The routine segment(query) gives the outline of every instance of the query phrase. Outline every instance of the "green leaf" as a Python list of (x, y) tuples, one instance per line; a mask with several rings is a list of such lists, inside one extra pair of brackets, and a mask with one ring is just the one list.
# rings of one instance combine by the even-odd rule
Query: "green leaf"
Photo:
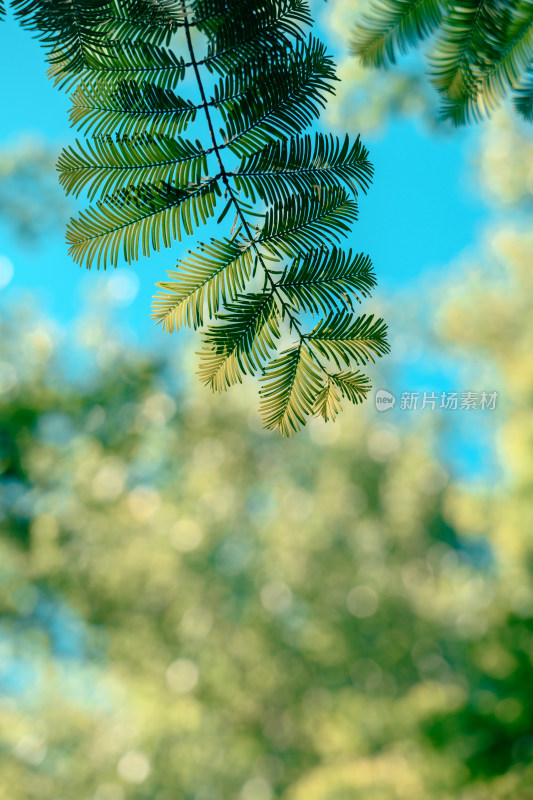
[(533, 121), (533, 70), (531, 69), (519, 86), (515, 95), (514, 103), (517, 111), (523, 118), (525, 120), (529, 122)]
[(357, 219), (357, 204), (348, 194), (344, 188), (336, 187), (332, 188), (326, 187), (311, 193), (294, 194), (277, 201), (268, 209), (262, 229), (256, 241), (263, 248), (280, 257), (286, 255), (294, 257), (315, 247), (318, 241), (324, 245), (340, 241), (348, 232), (352, 223)]
[[(353, 302), (369, 295), (375, 281), (368, 256), (342, 252), (337, 246), (357, 216), (357, 194), (368, 189), (374, 171), (362, 142), (322, 135), (301, 135), (318, 116), (335, 81), (333, 63), (321, 42), (303, 33), (310, 20), (307, 0), (261, 0), (261, 4), (230, 0), (63, 0), (14, 0), (17, 11), (47, 47), (52, 79), (72, 94), (71, 122), (93, 138), (66, 148), (59, 158), (60, 181), (67, 193), (86, 192), (95, 203), (69, 222), (67, 238), (72, 258), (88, 267), (129, 262), (191, 234), (215, 214), (218, 197), (225, 197), (217, 225), (234, 220), (228, 239), (221, 236), (190, 251), (158, 286), (151, 316), (170, 333), (185, 324), (195, 328), (215, 318), (205, 333), (199, 377), (217, 392), (264, 368), (277, 347), (282, 325), (298, 342), (268, 366), (260, 394), (267, 424), (287, 434), (299, 427), (311, 413), (333, 416), (342, 397), (362, 399), (366, 383), (352, 372), (328, 374), (319, 355), (338, 362), (356, 354), (360, 361), (380, 348), (378, 333), (346, 339), (353, 330), (340, 332), (340, 316), (352, 318)], [(200, 113), (205, 117), (201, 142), (181, 138), (181, 133)], [(183, 99), (175, 87), (187, 76), (196, 85), (198, 105)], [(300, 317), (311, 312), (328, 320), (306, 335)], [(197, 33), (207, 36), (206, 57), (198, 57)], [(221, 118), (223, 142), (214, 133), (217, 114)], [(230, 161), (238, 156), (235, 173)]]
[(252, 374), (262, 367), (275, 345), (275, 339), (279, 339), (279, 312), (272, 290), (261, 293), (243, 295), (227, 306), (226, 311), (217, 315), (220, 324), (208, 327), (204, 340), (204, 347), (201, 352), (201, 361), (199, 371), (201, 381), (216, 391), (222, 391), (237, 382), (242, 382), (243, 374)]
[[(237, 3), (225, 4), (221, 14), (214, 14), (212, 18), (197, 26), (209, 35), (209, 43), (207, 57), (201, 62), (211, 70), (223, 74), (245, 68), (247, 63), (256, 59), (265, 50), (282, 48), (287, 52), (294, 44), (294, 39), (302, 38), (302, 29), (311, 23), (307, 0), (262, 0), (261, 3)], [(202, 11), (198, 8), (197, 13), (202, 16)], [(208, 13), (212, 15), (212, 7)]]
[(510, 90), (519, 87), (523, 77), (529, 71), (533, 58), (533, 3), (529, 0), (522, 0), (512, 4), (503, 0), (496, 13), (490, 16), (491, 27), (485, 26), (484, 33), (489, 42), (488, 52), (483, 51), (473, 69), (475, 78), (464, 95), (456, 97), (449, 95), (444, 103), (443, 116), (449, 118), (457, 125), (463, 124), (469, 119), (478, 120), (491, 114), (504, 99)]
[(475, 83), (475, 77), (472, 70), (486, 46), (487, 38), (487, 26), (490, 22), (493, 0), (462, 0), (461, 4), (450, 4), (441, 26), (434, 50), (430, 57), (432, 68), (432, 80), (437, 89), (453, 98), (465, 97), (472, 93)]
[(182, 99), (172, 91), (146, 82), (120, 81), (116, 84), (109, 84), (102, 82), (79, 84), (72, 96), (72, 106), (70, 114), (71, 124), (86, 132), (92, 130), (94, 135), (115, 133), (130, 136), (144, 133), (166, 135), (172, 136), (183, 131), (196, 118), (197, 108), (191, 103)]
[(315, 415), (321, 417), (326, 421), (334, 421), (341, 409), (341, 398), (345, 398), (356, 405), (364, 401), (371, 388), (370, 380), (362, 372), (343, 372), (328, 375), (327, 382), (321, 391), (315, 404), (314, 411)]
[(170, 45), (173, 34), (183, 26), (184, 22), (183, 5), (175, 0), (125, 0), (119, 0), (113, 10), (112, 19), (100, 25), (99, 30), (107, 36), (111, 36), (113, 40), (122, 42), (135, 40), (157, 45)]
[(54, 0), (54, 2), (42, 2), (42, 0), (12, 0), (11, 4), (16, 16), (24, 27), (35, 32), (43, 45), (48, 49), (51, 63), (63, 62), (72, 71), (80, 71), (100, 53), (105, 41), (105, 35), (97, 28), (112, 16), (113, 4), (110, 0)]
[(227, 124), (223, 134), (232, 151), (240, 155), (252, 153), (270, 141), (302, 131), (316, 119), (325, 105), (327, 93), (333, 93), (332, 85), (335, 80), (333, 64), (326, 52), (326, 48), (317, 40), (311, 39), (309, 43), (299, 42), (294, 49), (288, 65), (286, 57), (271, 60), (266, 72), (238, 95), (217, 103)]
[(131, 137), (123, 136), (115, 141), (109, 136), (98, 137), (84, 146), (77, 142), (77, 148), (69, 147), (62, 151), (58, 163), (60, 182), (67, 192), (77, 196), (86, 189), (89, 199), (93, 199), (98, 192), (103, 199), (119, 189), (150, 185), (154, 186), (168, 184), (184, 190), (190, 184), (198, 184), (207, 171), (207, 160), (201, 144), (165, 136), (144, 135)]
[(313, 413), (324, 384), (322, 371), (314, 361), (305, 343), (301, 343), (287, 350), (268, 364), (261, 380), (261, 411), (264, 424), (267, 429), (278, 430), (284, 436), (289, 436), (298, 431), (306, 422), (306, 418)]
[(336, 137), (317, 134), (313, 140), (309, 135), (270, 143), (256, 153), (244, 157), (238, 170), (232, 175), (237, 189), (253, 201), (258, 197), (266, 202), (273, 203), (294, 193), (319, 194), (322, 188), (338, 188), (346, 184), (356, 195), (361, 188), (365, 193), (373, 176), (373, 168), (368, 158), (368, 152), (358, 137), (351, 145), (347, 135), (342, 144)]
[(374, 0), (369, 17), (357, 28), (353, 51), (361, 57), (363, 63), (374, 66), (386, 66), (394, 61), (398, 52), (403, 52), (438, 28), (439, 34), (429, 57), (432, 81), (443, 97), (441, 117), (459, 125), (489, 116), (511, 91), (515, 91), (515, 105), (519, 113), (527, 119), (531, 113), (528, 89), (528, 77), (533, 61), (533, 0), (463, 0), (456, 2), (445, 0)]
[(182, 57), (175, 55), (171, 49), (160, 47), (143, 42), (110, 42), (96, 53), (92, 53), (83, 63), (74, 66), (70, 61), (59, 60), (53, 62), (48, 73), (58, 87), (67, 90), (81, 82), (87, 85), (92, 81), (105, 82), (109, 85), (121, 81), (149, 82), (164, 89), (174, 89), (182, 80), (185, 74), (185, 63)]
[(390, 350), (386, 337), (386, 325), (382, 319), (374, 319), (373, 315), (368, 316), (364, 315), (353, 320), (348, 314), (340, 314), (321, 321), (308, 335), (306, 339), (310, 347), (317, 355), (333, 360), (340, 370), (344, 366), (350, 367), (352, 363), (364, 364), (370, 361), (374, 362), (376, 357), (383, 356)]
[(195, 328), (204, 324), (206, 305), (208, 317), (212, 317), (222, 305), (236, 298), (238, 294), (243, 292), (248, 281), (253, 276), (254, 260), (250, 245), (246, 245), (233, 239), (220, 241), (213, 239), (209, 245), (203, 245), (198, 253), (193, 253), (186, 259), (179, 261), (176, 271), (168, 272), (170, 281), (160, 282), (155, 285), (163, 291), (154, 297), (152, 318), (161, 323), (166, 331), (171, 332), (186, 324)]
[(314, 250), (295, 260), (285, 271), (278, 285), (281, 291), (298, 312), (309, 311), (314, 314), (322, 314), (329, 316), (346, 310), (353, 311), (353, 298), (361, 302), (360, 297), (368, 297), (372, 288), (377, 285), (370, 258), (363, 254), (352, 255), (351, 251), (345, 253), (333, 247), (332, 251)]
[(444, 0), (373, 0), (369, 13), (356, 28), (352, 47), (355, 54), (359, 56), (363, 64), (367, 66), (381, 67), (395, 63), (398, 52), (405, 53), (412, 45), (425, 38), (436, 29), (442, 19)]
[(327, 383), (319, 393), (314, 405), (313, 410), (314, 414), (323, 418), (325, 422), (334, 421), (336, 417), (342, 409), (341, 402), (341, 395), (339, 390), (328, 376)]
[(69, 253), (79, 263), (85, 262), (88, 269), (96, 259), (97, 267), (117, 264), (121, 256), (129, 263), (139, 258), (139, 254), (146, 256), (153, 250), (158, 251), (161, 246), (169, 247), (174, 239), (181, 240), (183, 234), (192, 234), (195, 225), (203, 224), (213, 215), (217, 197), (220, 193), (217, 180), (211, 179), (195, 189), (185, 190), (169, 186), (155, 187), (148, 186), (129, 191), (123, 190), (81, 213), (79, 217), (70, 221), (67, 231), (67, 242), (70, 246)]
[[(174, 70), (177, 65), (183, 66), (183, 61), (177, 61), (171, 50), (161, 50), (157, 45), (163, 42), (169, 43), (171, 35), (183, 21), (183, 10), (181, 4), (168, 0), (120, 0), (119, 4), (111, 0), (56, 0), (52, 2), (40, 0), (12, 0), (12, 7), (23, 25), (36, 33), (41, 42), (48, 51), (48, 59), (52, 66), (51, 73), (62, 86), (70, 88), (78, 75), (87, 78), (103, 68), (112, 75), (117, 65), (129, 74), (133, 69), (127, 66), (128, 57), (135, 73), (139, 68), (145, 72), (150, 60), (161, 69), (170, 68), (169, 61), (174, 61)], [(166, 76), (161, 82), (170, 85)], [(122, 74), (122, 78), (134, 76)]]

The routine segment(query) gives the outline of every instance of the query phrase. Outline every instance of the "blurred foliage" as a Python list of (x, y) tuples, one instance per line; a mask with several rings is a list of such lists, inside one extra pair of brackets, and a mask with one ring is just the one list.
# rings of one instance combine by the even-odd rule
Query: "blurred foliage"
[(474, 167), (482, 188), (484, 199), (499, 209), (513, 211), (530, 212), (533, 206), (533, 142), (527, 125), (514, 120), (508, 108), (496, 113), (491, 123), (483, 129), (481, 146), (473, 153)]
[(70, 207), (69, 201), (65, 199), (59, 190), (55, 167), (57, 154), (41, 143), (29, 139), (0, 148), (0, 218), (3, 225), (17, 236), (20, 242), (26, 245), (36, 245), (52, 229), (60, 230), (64, 227)]
[(533, 121), (533, 7), (530, 0), (441, 0), (370, 0), (354, 31), (353, 51), (365, 66), (386, 68), (396, 62), (397, 57), (434, 35), (428, 58), (431, 80), (441, 97), (441, 115), (459, 125), (488, 116), (511, 94), (517, 112), (524, 120)]
[(446, 335), (492, 356), (510, 382), (514, 403), (502, 431), (509, 474), (506, 484), (483, 494), (455, 482), (429, 451), (427, 432), (400, 431), (372, 412), (348, 411), (334, 426), (314, 427), (300, 441), (271, 440), (248, 415), (245, 395), (213, 400), (191, 386), (175, 387), (170, 359), (135, 350), (98, 318), (83, 319), (67, 345), (80, 368), (76, 381), (63, 374), (62, 334), (31, 308), (18, 307), (2, 318), (0, 402), (2, 493), (0, 672), (0, 796), (10, 800), (131, 799), (356, 800), (528, 800), (533, 796), (532, 665), (533, 598), (529, 536), (531, 512), (531, 405), (530, 332), (509, 319), (527, 320), (531, 237), (506, 232), (491, 240), (506, 275), (483, 281), (446, 300), (442, 319)]
[(364, 134), (379, 132), (390, 118), (421, 117), (430, 129), (449, 127), (438, 118), (438, 95), (425, 77), (423, 60), (417, 56), (403, 60), (393, 71), (383, 72), (363, 67), (349, 50), (354, 21), (359, 18), (367, 5), (366, 0), (329, 0), (322, 13), (324, 26), (331, 31), (331, 43), (341, 49), (336, 58), (340, 82), (336, 90), (336, 96), (329, 101), (326, 110), (327, 123), (338, 128), (359, 131)]
[(530, 322), (533, 311), (533, 277), (531, 273), (533, 254), (533, 237), (530, 226), (501, 224), (487, 235), (481, 258), (466, 268), (461, 286), (449, 292), (442, 309), (439, 323), (442, 336), (457, 348), (457, 353), (466, 346), (472, 360), (471, 369), (479, 368), (488, 357), (496, 365), (507, 393), (510, 406), (496, 437), (501, 462), (505, 468), (505, 490), (491, 493), (473, 505), (460, 490), (455, 493), (454, 520), (465, 528), (481, 527), (489, 533), (491, 544), (498, 554), (498, 563), (502, 569), (501, 580), (506, 583), (508, 596), (512, 598), (519, 612), (522, 602), (526, 610), (533, 601), (533, 588), (531, 584), (532, 550), (529, 532), (533, 508), (531, 503), (533, 483), (533, 417), (532, 410), (533, 388), (533, 366), (531, 355), (533, 335)]

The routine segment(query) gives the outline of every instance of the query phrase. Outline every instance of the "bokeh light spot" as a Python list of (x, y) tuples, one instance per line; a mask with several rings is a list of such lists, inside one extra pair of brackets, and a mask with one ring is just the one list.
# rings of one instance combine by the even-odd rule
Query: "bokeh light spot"
[(347, 596), (346, 605), (351, 614), (359, 618), (364, 618), (369, 617), (375, 614), (379, 605), (379, 599), (377, 594), (374, 590), (367, 586), (359, 586), (352, 589)]
[(199, 670), (195, 663), (189, 659), (181, 658), (173, 662), (168, 668), (166, 672), (166, 677), (169, 687), (175, 692), (179, 694), (185, 694), (193, 690), (197, 684), (199, 677)]

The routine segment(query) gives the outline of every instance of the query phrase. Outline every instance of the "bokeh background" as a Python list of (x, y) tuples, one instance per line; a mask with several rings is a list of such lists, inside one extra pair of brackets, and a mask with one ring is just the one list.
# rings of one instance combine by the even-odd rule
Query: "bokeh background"
[[(260, 429), (255, 383), (214, 398), (194, 378), (195, 338), (166, 335), (148, 320), (153, 285), (175, 262), (181, 247), (112, 273), (79, 271), (68, 258), (62, 232), (72, 207), (62, 195), (53, 169), (58, 148), (74, 138), (67, 124), (68, 101), (48, 83), (39, 46), (8, 19), (0, 28), (3, 108), (0, 145), (0, 798), (7, 800), (531, 800), (533, 796), (533, 358), (533, 139), (507, 108), (479, 127), (455, 131), (437, 121), (436, 101), (416, 57), (409, 57), (391, 74), (364, 72), (348, 54), (348, 35), (363, 2), (339, 0), (314, 5), (320, 31), (336, 54), (342, 80), (322, 124), (331, 130), (362, 134), (377, 168), (350, 245), (372, 255), (381, 287), (367, 309), (387, 316), (393, 354), (372, 370), (373, 385), (399, 398), (393, 411), (377, 412), (373, 395), (363, 408), (347, 409), (335, 424), (315, 424), (288, 442)], [(401, 393), (498, 392), (494, 410), (402, 409)]]

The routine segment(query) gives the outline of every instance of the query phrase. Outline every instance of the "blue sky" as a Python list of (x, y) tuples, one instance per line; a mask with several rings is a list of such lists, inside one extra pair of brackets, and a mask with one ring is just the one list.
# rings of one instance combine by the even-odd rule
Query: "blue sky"
[[(348, 245), (371, 254), (378, 277), (380, 290), (394, 302), (395, 297), (401, 303), (408, 287), (431, 275), (444, 277), (447, 265), (465, 249), (474, 246), (491, 213), (466, 180), (466, 148), (476, 141), (477, 131), (470, 129), (445, 136), (432, 134), (412, 120), (392, 122), (379, 136), (364, 138), (375, 167), (375, 180), (368, 195), (361, 198), (359, 220)], [(43, 52), (31, 35), (9, 19), (0, 25), (0, 67), (3, 76), (14, 76), (2, 82), (2, 106), (10, 112), (4, 113), (0, 130), (0, 144), (15, 142), (19, 137), (31, 135), (57, 148), (74, 141), (75, 135), (68, 125), (68, 99), (46, 79)], [(62, 236), (51, 237), (41, 249), (33, 251), (22, 250), (0, 227), (0, 254), (8, 257), (15, 266), (14, 276), (4, 295), (7, 302), (19, 289), (30, 288), (39, 291), (45, 311), (66, 325), (79, 315), (84, 290), (106, 285), (108, 278), (105, 274), (78, 268), (69, 257)], [(116, 310), (117, 319), (128, 324), (141, 340), (162, 343), (166, 336), (149, 318), (154, 282), (164, 278), (167, 269), (173, 268), (184, 247), (178, 243), (173, 248), (137, 263), (128, 272), (136, 276), (129, 285), (136, 298), (130, 303), (127, 298)], [(413, 389), (426, 388), (436, 391), (450, 388), (451, 377), (425, 359), (405, 364), (400, 383)], [(467, 438), (462, 446), (468, 464), (480, 461), (476, 441)], [(469, 448), (474, 447), (473, 456), (466, 456)]]

